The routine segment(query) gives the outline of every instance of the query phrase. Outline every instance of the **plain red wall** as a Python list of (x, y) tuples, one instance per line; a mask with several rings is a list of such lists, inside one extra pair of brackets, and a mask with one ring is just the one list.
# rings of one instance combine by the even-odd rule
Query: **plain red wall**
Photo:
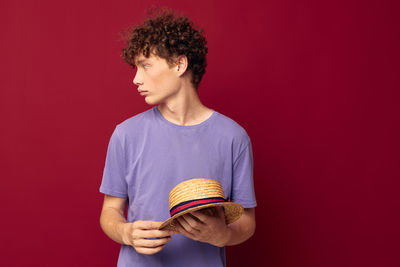
[(253, 142), (256, 192), (258, 201), (256, 234), (248, 242), (228, 249), (228, 266), (304, 266), (308, 267), (353, 266), (400, 266), (398, 254), (400, 233), (399, 166), (399, 64), (400, 30), (397, 1), (306, 1), (302, 0), (246, 1), (27, 1), (7, 0), (0, 3), (1, 57), (0, 103), (1, 125), (1, 221), (0, 265), (8, 266), (115, 266), (120, 246), (104, 235), (98, 223), (103, 197), (99, 190), (108, 142), (115, 124), (149, 108), (132, 83), (134, 71), (120, 59), (120, 52), (124, 44), (119, 40), (119, 31), (142, 20), (149, 4), (158, 3), (184, 12), (205, 30), (209, 46), (208, 67), (200, 88), (200, 97), (206, 105), (234, 119), (246, 129)]

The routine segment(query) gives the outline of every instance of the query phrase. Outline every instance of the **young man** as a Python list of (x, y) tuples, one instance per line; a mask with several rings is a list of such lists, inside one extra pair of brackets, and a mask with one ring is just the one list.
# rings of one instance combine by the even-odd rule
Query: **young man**
[[(100, 191), (105, 194), (100, 220), (100, 224), (106, 235), (122, 245), (117, 266), (226, 266), (224, 246), (242, 243), (253, 235), (255, 228), (255, 217), (254, 208), (256, 204), (253, 182), (253, 158), (250, 138), (242, 127), (231, 119), (214, 110), (203, 105), (198, 97), (197, 88), (205, 71), (207, 50), (206, 41), (201, 31), (194, 29), (191, 22), (184, 16), (177, 17), (171, 12), (164, 12), (156, 17), (147, 19), (142, 25), (136, 27), (130, 35), (127, 47), (123, 49), (123, 59), (137, 69), (133, 82), (146, 102), (154, 107), (132, 117), (117, 125), (110, 139)], [(215, 217), (198, 212), (187, 214), (178, 219), (178, 233), (157, 229), (169, 216), (169, 191), (179, 183), (192, 178), (209, 178), (217, 180), (221, 183), (226, 198), (233, 202), (240, 203), (245, 209), (243, 215), (234, 223), (226, 226), (222, 208), (215, 208)], [(127, 221), (125, 217), (125, 208), (128, 203)]]

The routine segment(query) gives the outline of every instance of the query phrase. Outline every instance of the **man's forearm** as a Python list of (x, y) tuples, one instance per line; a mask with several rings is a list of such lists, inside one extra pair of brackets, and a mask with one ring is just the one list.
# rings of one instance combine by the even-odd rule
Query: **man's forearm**
[(224, 246), (227, 246), (236, 245), (241, 243), (245, 241), (251, 237), (254, 234), (256, 225), (255, 220), (254, 209), (245, 209), (245, 211), (243, 215), (235, 222), (229, 225), (228, 226), (228, 239)]
[(124, 224), (127, 222), (124, 216), (121, 212), (116, 209), (112, 208), (105, 208), (104, 210), (103, 208), (100, 218), (100, 223), (101, 227), (107, 236), (109, 237), (116, 242), (120, 244), (125, 244), (123, 240), (124, 228)]

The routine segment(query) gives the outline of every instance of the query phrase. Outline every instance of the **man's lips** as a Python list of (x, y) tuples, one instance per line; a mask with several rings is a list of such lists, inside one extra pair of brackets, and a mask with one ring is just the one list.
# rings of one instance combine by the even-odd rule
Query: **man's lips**
[(139, 92), (141, 96), (149, 94), (148, 93), (148, 91), (141, 91)]

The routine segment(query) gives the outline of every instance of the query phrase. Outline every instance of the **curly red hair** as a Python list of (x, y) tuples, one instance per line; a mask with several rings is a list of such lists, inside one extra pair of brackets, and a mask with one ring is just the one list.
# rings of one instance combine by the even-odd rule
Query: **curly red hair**
[(164, 8), (162, 12), (158, 12), (155, 17), (147, 18), (142, 24), (135, 27), (131, 30), (128, 30), (126, 47), (122, 49), (122, 57), (124, 61), (135, 68), (135, 60), (138, 55), (142, 54), (148, 58), (152, 53), (166, 60), (169, 66), (174, 66), (176, 56), (186, 55), (188, 62), (188, 70), (192, 73), (192, 77), (191, 81), (195, 88), (197, 89), (207, 66), (206, 55), (208, 51), (207, 42), (202, 29), (196, 29), (186, 15), (176, 16), (172, 10)]

